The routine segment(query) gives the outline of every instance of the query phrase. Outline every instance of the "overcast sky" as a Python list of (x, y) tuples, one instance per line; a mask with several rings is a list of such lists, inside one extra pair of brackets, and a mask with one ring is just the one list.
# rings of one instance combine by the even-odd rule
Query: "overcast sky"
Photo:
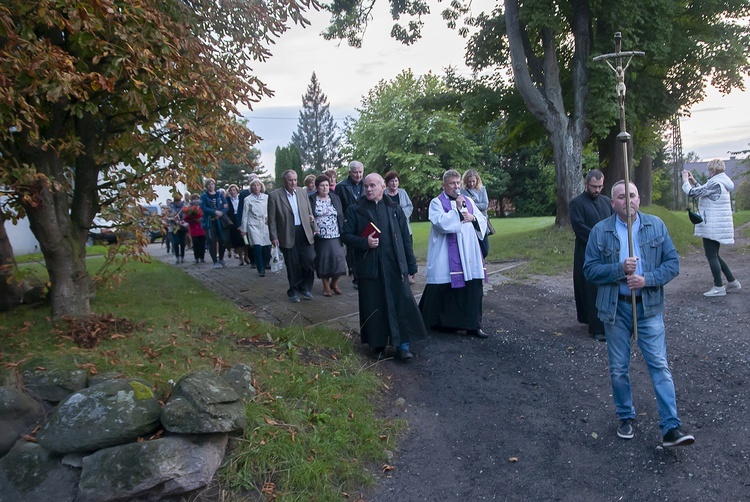
[[(250, 128), (264, 139), (258, 146), (261, 150), (263, 164), (269, 172), (273, 170), (275, 148), (288, 145), (297, 126), (302, 99), (314, 71), (317, 76), (322, 90), (328, 98), (332, 115), (338, 124), (343, 126), (345, 116), (356, 116), (355, 108), (360, 106), (361, 100), (380, 80), (391, 80), (403, 70), (410, 68), (417, 76), (429, 71), (441, 75), (446, 67), (453, 66), (467, 76), (470, 72), (464, 64), (465, 40), (454, 30), (448, 29), (437, 11), (426, 18), (422, 39), (411, 47), (404, 46), (390, 38), (391, 21), (386, 2), (381, 1), (375, 6), (374, 17), (365, 35), (362, 49), (351, 48), (344, 42), (325, 41), (320, 34), (328, 24), (329, 16), (325, 13), (310, 13), (307, 17), (313, 23), (305, 29), (295, 26), (280, 38), (272, 49), (273, 56), (268, 62), (257, 64), (256, 73), (275, 93), (274, 97), (265, 99), (248, 114)], [(710, 88), (707, 99), (692, 109), (692, 116), (681, 120), (684, 153), (695, 151), (701, 159), (729, 158), (728, 151), (746, 150), (750, 141), (750, 93), (735, 91), (724, 97)], [(494, 0), (473, 1), (474, 9), (483, 4), (495, 5)], [(629, 49), (624, 39), (624, 49)]]

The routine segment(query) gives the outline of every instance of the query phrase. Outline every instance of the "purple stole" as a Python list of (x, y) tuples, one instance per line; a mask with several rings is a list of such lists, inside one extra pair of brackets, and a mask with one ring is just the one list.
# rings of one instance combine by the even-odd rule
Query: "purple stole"
[[(454, 233), (446, 234), (448, 246), (449, 260), (451, 283), (451, 288), (460, 288), (465, 287), (465, 282), (457, 240), (457, 235)], [(438, 197), (445, 212), (453, 210), (451, 206), (449, 197), (443, 192)], [(473, 215), (473, 205), (467, 204), (468, 211)]]

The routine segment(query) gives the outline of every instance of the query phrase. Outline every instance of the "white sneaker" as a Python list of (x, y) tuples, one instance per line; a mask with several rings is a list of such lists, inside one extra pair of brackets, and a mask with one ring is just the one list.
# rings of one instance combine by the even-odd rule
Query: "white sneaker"
[(734, 281), (728, 283), (725, 288), (726, 292), (737, 291), (741, 289), (741, 285), (738, 280), (735, 279)]
[(724, 286), (718, 287), (714, 286), (708, 291), (703, 294), (704, 296), (709, 297), (716, 297), (725, 296), (726, 294), (726, 289)]

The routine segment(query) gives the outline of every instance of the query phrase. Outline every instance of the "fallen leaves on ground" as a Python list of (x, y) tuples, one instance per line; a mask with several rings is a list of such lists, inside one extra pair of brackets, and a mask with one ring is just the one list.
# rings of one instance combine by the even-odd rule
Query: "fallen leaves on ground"
[(95, 348), (104, 339), (121, 338), (135, 330), (139, 326), (126, 318), (118, 318), (111, 314), (94, 314), (81, 318), (63, 317), (62, 320), (67, 324), (67, 328), (62, 331), (58, 331), (63, 338), (71, 340), (77, 345), (84, 348), (89, 349)]

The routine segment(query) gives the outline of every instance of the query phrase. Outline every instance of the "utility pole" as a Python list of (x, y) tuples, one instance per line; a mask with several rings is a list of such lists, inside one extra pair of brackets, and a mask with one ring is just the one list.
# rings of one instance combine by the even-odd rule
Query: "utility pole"
[(680, 210), (681, 189), (680, 188), (682, 184), (681, 175), (684, 164), (679, 114), (675, 114), (671, 121), (672, 127), (672, 146), (673, 168), (674, 200), (674, 210)]

